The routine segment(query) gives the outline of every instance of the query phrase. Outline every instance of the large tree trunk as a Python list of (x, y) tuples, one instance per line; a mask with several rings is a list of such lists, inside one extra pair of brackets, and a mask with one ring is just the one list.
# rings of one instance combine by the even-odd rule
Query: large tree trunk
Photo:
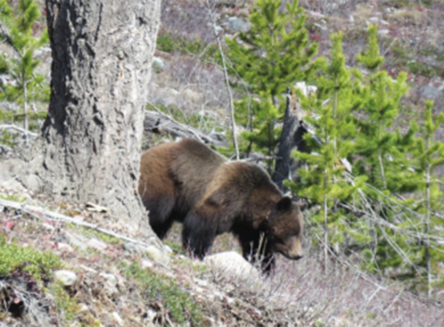
[(160, 18), (160, 0), (46, 0), (48, 29), (50, 37), (53, 60), (52, 65), (51, 98), (48, 117), (43, 127), (42, 164), (37, 174), (44, 180), (44, 191), (82, 201), (90, 201), (109, 208), (119, 219), (148, 229), (146, 214), (137, 192), (144, 113), (152, 60)]

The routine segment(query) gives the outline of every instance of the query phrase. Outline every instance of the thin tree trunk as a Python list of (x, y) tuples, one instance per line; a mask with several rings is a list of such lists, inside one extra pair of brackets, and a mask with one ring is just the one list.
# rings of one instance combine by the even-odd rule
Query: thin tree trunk
[(72, 1), (46, 0), (47, 19), (53, 58), (52, 64), (51, 97), (48, 116), (42, 131), (43, 141), (41, 153), (43, 163), (37, 173), (43, 180), (42, 189), (57, 196), (64, 196), (80, 201), (89, 201), (110, 208), (112, 213), (124, 221), (136, 224), (148, 230), (147, 216), (137, 192), (144, 110), (147, 99), (147, 92), (160, 17), (160, 0), (121, 1), (117, 0), (82, 0)]
[(236, 159), (237, 160), (241, 159), (240, 158), (238, 144), (236, 134), (236, 126), (234, 114), (234, 103), (231, 88), (229, 84), (229, 80), (226, 62), (225, 57), (220, 39), (220, 37), (216, 27), (216, 24), (213, 19), (213, 14), (210, 9), (210, 5), (209, 0), (207, 0), (208, 11), (213, 27), (214, 32), (218, 45), (219, 52), (221, 56), (223, 69), (224, 77), (226, 83), (227, 93), (229, 97), (230, 114), (233, 143), (235, 151)]
[(325, 273), (327, 272), (328, 264), (328, 213), (327, 190), (327, 180), (328, 176), (327, 171), (327, 166), (326, 164), (324, 171), (324, 184), (323, 188), (324, 192), (324, 199), (323, 203), (324, 215), (324, 269)]
[(28, 119), (28, 103), (27, 86), (27, 82), (25, 77), (25, 73), (23, 71), (22, 76), (23, 85), (24, 105), (23, 103), (24, 109), (24, 120), (25, 140), (25, 146), (28, 147), (29, 147), (29, 137), (28, 132), (29, 128)]
[[(387, 188), (385, 176), (384, 168), (382, 160), (382, 157), (381, 150), (378, 150), (378, 158), (380, 171), (383, 185), (383, 189), (385, 190)], [(382, 134), (381, 126), (379, 126), (379, 141), (381, 140)]]
[[(428, 235), (430, 234), (430, 220), (431, 206), (430, 183), (430, 164), (426, 171), (426, 197), (427, 209), (425, 225), (425, 234)], [(432, 288), (431, 262), (430, 251), (430, 244), (429, 246), (430, 241), (428, 238), (426, 241), (425, 251), (427, 270), (428, 297), (431, 298)]]

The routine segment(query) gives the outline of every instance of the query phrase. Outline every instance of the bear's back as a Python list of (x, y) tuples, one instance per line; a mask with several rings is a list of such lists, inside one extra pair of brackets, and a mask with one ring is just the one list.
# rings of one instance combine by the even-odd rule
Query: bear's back
[(202, 143), (192, 139), (187, 139), (173, 143), (167, 143), (156, 146), (148, 150), (142, 155), (141, 164), (141, 180), (139, 190), (142, 195), (152, 196), (143, 191), (147, 188), (154, 188), (151, 193), (157, 196), (159, 194), (168, 194), (175, 202), (174, 211), (179, 220), (190, 210), (203, 195), (207, 187), (210, 183), (219, 167), (228, 161), (228, 160)]
[(190, 187), (196, 187), (201, 183), (207, 183), (212, 180), (214, 174), (218, 168), (228, 160), (202, 143), (193, 139), (186, 139), (173, 144), (170, 166), (170, 170), (177, 182), (182, 183), (188, 183), (195, 184), (195, 186), (190, 185)]

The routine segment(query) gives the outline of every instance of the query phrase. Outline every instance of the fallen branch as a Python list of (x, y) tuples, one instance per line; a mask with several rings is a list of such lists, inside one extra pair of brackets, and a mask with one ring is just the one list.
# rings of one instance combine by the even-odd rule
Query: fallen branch
[(258, 163), (259, 161), (272, 160), (278, 160), (282, 158), (283, 157), (275, 156), (259, 156), (255, 157), (253, 156), (248, 157), (250, 158), (243, 159), (239, 161), (250, 162), (254, 162)]
[(26, 134), (31, 137), (36, 138), (38, 137), (38, 134), (36, 133), (31, 132), (19, 127), (15, 125), (7, 124), (2, 124), (4, 125), (0, 125), (0, 130), (5, 129), (3, 130), (11, 129), (21, 133)]
[(8, 200), (0, 199), (0, 206), (6, 207), (26, 212), (39, 219), (47, 219), (47, 220), (74, 224), (80, 226), (92, 229), (107, 235), (133, 243), (141, 245), (147, 247), (151, 245), (128, 237), (100, 227), (97, 225), (90, 223), (79, 221), (68, 216), (58, 213), (47, 210), (42, 208), (42, 207), (23, 204), (18, 202)]
[(145, 109), (144, 129), (152, 131), (161, 131), (171, 135), (174, 137), (189, 138), (194, 138), (199, 140), (204, 143), (211, 144), (222, 147), (227, 147), (227, 141), (219, 139), (217, 135), (208, 135), (194, 128), (185, 125), (179, 122), (167, 114), (160, 111), (154, 104), (150, 103), (148, 104), (156, 111), (146, 110)]

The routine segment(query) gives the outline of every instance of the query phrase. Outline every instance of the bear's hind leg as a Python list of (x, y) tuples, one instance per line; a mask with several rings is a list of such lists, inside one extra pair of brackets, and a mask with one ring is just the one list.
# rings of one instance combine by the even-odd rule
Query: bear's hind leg
[(200, 219), (196, 217), (195, 213), (189, 213), (185, 219), (183, 223), (182, 238), (183, 247), (187, 250), (191, 251), (193, 255), (202, 260), (205, 256), (211, 247), (216, 236), (213, 226), (206, 226), (205, 222)]
[(153, 230), (160, 239), (163, 239), (171, 227), (174, 221), (174, 216), (173, 218), (172, 214), (174, 203), (174, 201), (165, 201), (159, 200), (155, 205), (145, 207), (150, 208), (148, 213), (150, 225)]

